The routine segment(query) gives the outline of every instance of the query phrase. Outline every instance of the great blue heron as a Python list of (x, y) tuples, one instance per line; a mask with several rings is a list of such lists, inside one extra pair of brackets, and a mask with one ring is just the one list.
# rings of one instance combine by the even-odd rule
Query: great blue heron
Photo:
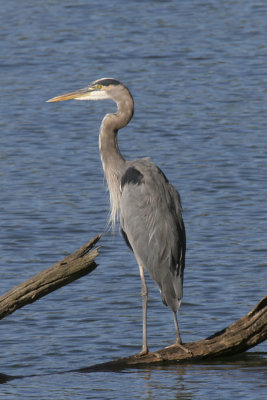
[(141, 354), (148, 354), (146, 322), (147, 318), (147, 302), (148, 294), (144, 273), (145, 269), (159, 287), (163, 303), (171, 308), (173, 312), (176, 335), (176, 344), (186, 352), (189, 351), (182, 345), (177, 318), (177, 312), (180, 306), (183, 292), (183, 276), (185, 264), (186, 238), (184, 225), (182, 217), (180, 196), (176, 190), (169, 182), (163, 172), (148, 158), (131, 161), (126, 161), (120, 153), (117, 142), (117, 136), (118, 130), (126, 126), (132, 118), (134, 110), (134, 103), (130, 91), (120, 82), (111, 78), (104, 78), (95, 81), (85, 88), (52, 98), (47, 102), (54, 102), (71, 99), (80, 100), (98, 100), (111, 99), (117, 103), (117, 112), (113, 114), (107, 114), (101, 124), (99, 138), (99, 148), (104, 172), (110, 195), (110, 220), (114, 226), (118, 216), (120, 217), (121, 231), (126, 242), (133, 252), (139, 266), (142, 287), (143, 327), (143, 341)]

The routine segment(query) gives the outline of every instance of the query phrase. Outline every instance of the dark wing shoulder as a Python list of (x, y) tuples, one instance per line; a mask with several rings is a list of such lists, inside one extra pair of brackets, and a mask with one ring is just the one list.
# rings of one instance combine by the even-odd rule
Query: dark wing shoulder
[(122, 177), (121, 182), (121, 190), (123, 190), (123, 187), (127, 184), (140, 185), (138, 184), (144, 183), (144, 176), (140, 171), (139, 169), (134, 166), (129, 166), (126, 170)]
[(146, 158), (145, 159), (135, 160), (128, 163), (124, 174), (121, 180), (121, 187), (122, 193), (120, 209), (121, 209), (121, 226), (128, 238), (129, 242), (133, 248), (133, 243), (139, 242), (141, 237), (144, 243), (151, 242), (153, 238), (160, 248), (164, 250), (164, 246), (161, 240), (166, 241), (171, 248), (177, 263), (184, 265), (184, 257), (181, 255), (185, 253), (185, 231), (182, 216), (181, 200), (179, 195), (175, 188), (171, 185), (163, 172), (150, 159)]
[(169, 183), (167, 178), (161, 169), (148, 158), (142, 158), (144, 159), (139, 159), (127, 163), (127, 167), (122, 177), (121, 182), (121, 187), (123, 187), (126, 183), (131, 184), (138, 184), (145, 183), (150, 186), (152, 184), (153, 184), (152, 188), (160, 187), (164, 183)]
[(165, 211), (172, 215), (173, 219), (178, 219), (178, 223), (182, 217), (182, 211), (181, 200), (179, 194), (173, 186), (169, 182), (163, 171), (148, 158), (143, 158), (145, 159), (136, 160), (127, 163), (127, 166), (121, 180), (120, 187), (121, 185), (122, 198), (132, 196), (130, 200), (128, 197), (128, 202), (122, 201), (121, 207), (123, 212), (126, 212), (125, 208), (131, 209), (135, 203), (147, 205), (147, 208), (152, 207), (156, 207), (153, 211), (154, 214), (158, 210)]

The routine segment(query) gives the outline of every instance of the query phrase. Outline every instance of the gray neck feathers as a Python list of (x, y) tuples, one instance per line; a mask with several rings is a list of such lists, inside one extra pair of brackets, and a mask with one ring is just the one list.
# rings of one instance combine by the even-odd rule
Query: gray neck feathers
[(110, 214), (109, 221), (112, 225), (114, 227), (119, 214), (120, 200), (121, 196), (120, 187), (121, 178), (125, 170), (125, 163), (126, 163), (119, 150), (117, 142), (117, 134), (118, 130), (126, 126), (132, 117), (134, 108), (133, 100), (128, 90), (124, 86), (118, 98), (111, 98), (117, 103), (118, 111), (114, 114), (107, 114), (104, 118), (100, 127), (99, 146), (102, 164), (110, 195)]

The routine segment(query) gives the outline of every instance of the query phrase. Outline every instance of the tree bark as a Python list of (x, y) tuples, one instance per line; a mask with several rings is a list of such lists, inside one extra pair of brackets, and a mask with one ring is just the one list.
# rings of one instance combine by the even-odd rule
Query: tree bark
[(205, 339), (195, 342), (188, 343), (183, 345), (191, 352), (187, 353), (175, 345), (164, 348), (156, 352), (150, 353), (144, 356), (136, 355), (131, 356), (104, 363), (94, 365), (90, 367), (76, 370), (78, 372), (88, 372), (114, 370), (120, 370), (128, 368), (135, 368), (156, 365), (163, 365), (180, 362), (195, 362), (199, 360), (214, 359), (214, 358), (237, 355), (253, 347), (267, 339), (267, 296), (265, 296), (250, 312), (228, 327), (220, 331)]
[(100, 234), (93, 239), (78, 250), (68, 256), (51, 267), (42, 271), (31, 278), (15, 287), (0, 297), (0, 319), (1, 319), (27, 304), (30, 304), (49, 293), (85, 275), (93, 271), (97, 266), (94, 260), (98, 254), (98, 248), (91, 250), (101, 237)]

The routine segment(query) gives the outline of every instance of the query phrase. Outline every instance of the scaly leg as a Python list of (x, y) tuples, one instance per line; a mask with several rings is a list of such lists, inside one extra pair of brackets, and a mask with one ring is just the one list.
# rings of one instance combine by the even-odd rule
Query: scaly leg
[(177, 313), (175, 312), (173, 312), (174, 318), (174, 322), (176, 334), (176, 341), (175, 345), (176, 345), (180, 348), (187, 353), (192, 353), (187, 348), (182, 345), (181, 337), (180, 335), (178, 323), (177, 317)]
[(143, 320), (143, 334), (142, 351), (138, 354), (140, 355), (144, 355), (148, 353), (147, 338), (147, 306), (148, 292), (145, 279), (144, 270), (143, 266), (139, 264), (139, 269), (141, 281), (141, 292), (142, 300)]

